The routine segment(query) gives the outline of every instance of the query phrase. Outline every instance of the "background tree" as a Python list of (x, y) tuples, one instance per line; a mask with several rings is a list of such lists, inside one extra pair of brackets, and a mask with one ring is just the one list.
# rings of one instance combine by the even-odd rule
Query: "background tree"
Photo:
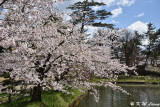
[(145, 48), (144, 52), (146, 56), (145, 67), (147, 65), (149, 57), (155, 57), (155, 55), (156, 53), (154, 48), (158, 41), (158, 37), (159, 38), (157, 33), (156, 35), (155, 26), (151, 23), (149, 23), (148, 25), (148, 29), (144, 36), (145, 36), (146, 40), (147, 38), (148, 44), (145, 46), (146, 50)]
[(154, 35), (156, 36), (154, 36), (155, 40), (154, 42), (155, 42), (152, 47), (151, 55), (152, 59), (151, 63), (153, 66), (157, 66), (157, 61), (160, 55), (160, 29), (156, 31)]
[(85, 31), (84, 28), (84, 26), (89, 25), (89, 26), (104, 27), (113, 28), (113, 24), (109, 24), (105, 23), (97, 22), (97, 20), (104, 20), (110, 16), (111, 14), (112, 16), (111, 12), (107, 12), (105, 9), (99, 10), (95, 10), (97, 11), (93, 10), (94, 5), (95, 6), (105, 6), (105, 4), (101, 2), (94, 2), (94, 0), (88, 1), (90, 0), (85, 0), (82, 2), (78, 2), (68, 7), (68, 9), (70, 9), (74, 12), (71, 15), (72, 19), (73, 19), (72, 23), (75, 24), (80, 24), (81, 26), (81, 33)]
[(143, 36), (142, 35), (137, 32), (139, 31), (135, 31), (133, 35), (134, 35), (134, 36), (131, 41), (133, 48), (132, 46), (133, 50), (133, 56), (132, 60), (133, 62), (133, 66), (139, 65), (138, 64), (140, 60), (138, 59), (140, 58), (142, 54), (141, 53), (142, 50), (140, 46), (142, 46), (142, 42)]
[(128, 66), (136, 66), (134, 65), (138, 64), (138, 56), (140, 56), (140, 52), (141, 50), (140, 45), (141, 47), (141, 41), (142, 37), (136, 30), (134, 33), (126, 29), (123, 29), (122, 31), (123, 33), (121, 37), (117, 39), (119, 40), (117, 41), (121, 44), (118, 48), (114, 48), (114, 53), (116, 54), (117, 58), (118, 58)]

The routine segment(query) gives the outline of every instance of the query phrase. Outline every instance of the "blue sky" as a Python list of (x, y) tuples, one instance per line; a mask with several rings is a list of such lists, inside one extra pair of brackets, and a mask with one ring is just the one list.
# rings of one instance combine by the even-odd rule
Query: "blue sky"
[(135, 0), (135, 1), (132, 5), (128, 6), (124, 5), (126, 6), (111, 6), (107, 8), (106, 9), (110, 11), (111, 11), (117, 8), (122, 8), (122, 13), (120, 14), (116, 17), (112, 18), (112, 17), (108, 19), (108, 22), (112, 21), (113, 19), (115, 22), (116, 27), (122, 28), (126, 28), (132, 24), (138, 21), (140, 21), (144, 23), (152, 22), (157, 28), (160, 28), (160, 15), (158, 11), (160, 11), (160, 0)]
[[(156, 29), (159, 29), (160, 27), (160, 12), (159, 14), (160, 8), (160, 0), (95, 0), (93, 1), (101, 2), (101, 1), (105, 3), (107, 5), (104, 7), (96, 7), (93, 9), (105, 9), (108, 11), (112, 12), (113, 15), (108, 18), (107, 19), (102, 21), (103, 22), (115, 24), (115, 28), (127, 28), (133, 30), (137, 30), (141, 33), (146, 32), (147, 28), (147, 23), (151, 22), (155, 25)], [(68, 10), (65, 8), (77, 2), (78, 1), (84, 1), (82, 0), (67, 0), (64, 2), (56, 4), (56, 7), (60, 9), (65, 11), (70, 12), (70, 10)], [(88, 30), (89, 28), (92, 33), (93, 30), (94, 32), (96, 28), (88, 26)], [(69, 17), (70, 16), (65, 16), (65, 19), (68, 19)], [(1, 17), (2, 19), (2, 16)]]
[[(160, 7), (160, 0), (93, 0), (96, 1), (101, 2), (101, 1), (105, 3), (107, 5), (104, 7), (96, 7), (93, 9), (101, 9), (103, 8), (107, 10), (108, 11), (112, 12), (113, 15), (102, 22), (112, 23), (116, 25), (115, 28), (126, 28), (134, 30), (138, 30), (141, 33), (145, 32), (147, 29), (147, 23), (152, 22), (158, 30), (160, 27), (160, 13), (159, 15)], [(64, 2), (59, 5), (60, 9), (65, 10), (66, 10), (65, 8), (70, 5), (78, 1), (84, 1), (82, 0), (70, 0), (65, 2)], [(94, 29), (93, 27), (92, 29)]]

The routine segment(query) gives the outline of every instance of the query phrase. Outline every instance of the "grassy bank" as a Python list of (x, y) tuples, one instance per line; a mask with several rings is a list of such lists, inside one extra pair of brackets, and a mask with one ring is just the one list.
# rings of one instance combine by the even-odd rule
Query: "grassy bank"
[(160, 78), (159, 77), (145, 76), (129, 76), (131, 77), (125, 76), (118, 76), (120, 77), (116, 80), (110, 79), (105, 79), (93, 78), (92, 81), (93, 82), (107, 81), (111, 82), (124, 83), (136, 83), (139, 84), (137, 83), (144, 84), (160, 84)]
[(119, 79), (115, 81), (118, 83), (138, 83), (151, 84), (160, 84), (160, 78), (159, 77), (147, 76), (129, 76), (131, 77), (125, 76), (121, 76), (118, 78)]
[[(81, 92), (77, 89), (71, 89), (73, 88), (69, 89), (68, 91), (73, 93), (73, 95), (69, 94), (70, 95), (61, 92), (55, 91), (43, 91), (42, 94), (42, 102), (30, 102), (31, 98), (32, 97), (24, 97), (23, 99), (19, 99), (15, 100), (10, 103), (8, 103), (0, 104), (0, 107), (69, 107), (70, 105), (73, 106), (79, 102), (78, 100), (80, 100), (84, 93)], [(5, 101), (9, 100), (8, 99), (8, 97), (4, 97), (6, 98), (0, 98), (0, 102)], [(3, 77), (0, 77), (0, 83), (1, 85), (3, 81), (7, 79)], [(0, 97), (6, 96), (9, 94), (4, 93), (2, 94), (0, 94)], [(15, 95), (11, 97), (14, 98), (12, 99), (19, 97), (18, 95)], [(86, 88), (85, 91), (87, 90)]]
[[(70, 103), (71, 104), (74, 100), (75, 101), (76, 98), (82, 94), (82, 92), (81, 92), (76, 89), (70, 89), (69, 91), (74, 93), (74, 95), (69, 95), (61, 92), (57, 92), (53, 91), (42, 92), (42, 100), (44, 101), (40, 102), (30, 102), (31, 98), (32, 97), (25, 97), (22, 99), (18, 99), (14, 101), (13, 101), (10, 103), (1, 104), (0, 107), (68, 107)], [(2, 96), (5, 94), (0, 95)]]
[[(48, 92), (43, 91), (42, 94), (42, 102), (30, 102), (31, 98), (32, 97), (25, 97), (22, 99), (20, 99), (13, 101), (10, 103), (1, 104), (0, 107), (32, 107), (67, 107), (71, 104), (73, 104), (73, 102), (78, 103), (76, 102), (82, 98), (78, 99), (83, 93), (79, 91), (76, 89), (70, 89), (69, 92), (73, 92), (74, 94), (75, 95), (70, 95), (62, 93), (63, 92), (47, 91)], [(118, 76), (120, 77), (116, 80), (110, 79), (104, 79), (94, 78), (90, 81), (94, 83), (98, 82), (107, 81), (121, 83), (126, 83), (131, 84), (129, 83), (134, 83), (141, 84), (139, 83), (148, 84), (160, 84), (160, 79), (159, 77), (145, 76), (129, 76), (131, 77), (125, 76)], [(7, 95), (5, 94), (1, 94), (0, 97)], [(0, 101), (6, 100), (5, 97), (4, 99), (0, 99)]]

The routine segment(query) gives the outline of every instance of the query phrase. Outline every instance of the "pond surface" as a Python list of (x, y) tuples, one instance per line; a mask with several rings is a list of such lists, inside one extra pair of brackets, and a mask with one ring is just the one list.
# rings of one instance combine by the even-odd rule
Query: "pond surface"
[(131, 94), (132, 95), (127, 95), (118, 90), (113, 90), (109, 87), (98, 87), (97, 89), (99, 92), (99, 102), (97, 102), (94, 100), (94, 96), (91, 94), (89, 94), (80, 102), (78, 107), (160, 107), (160, 85), (120, 85), (121, 87)]

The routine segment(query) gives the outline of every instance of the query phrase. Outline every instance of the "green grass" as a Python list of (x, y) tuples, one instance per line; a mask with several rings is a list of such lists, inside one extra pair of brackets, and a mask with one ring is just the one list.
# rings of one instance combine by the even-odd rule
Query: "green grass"
[(115, 79), (102, 78), (92, 78), (90, 82), (95, 83), (100, 82), (102, 82), (109, 81), (107, 82), (116, 81)]
[(148, 83), (152, 84), (153, 83), (160, 84), (160, 80), (155, 79), (149, 80), (150, 79), (146, 80), (145, 79), (146, 83)]
[(117, 78), (120, 79), (151, 79), (153, 77), (149, 76), (143, 76), (135, 75), (129, 76), (121, 75)]
[[(8, 100), (8, 97), (4, 97), (6, 98), (0, 98), (0, 102)], [(0, 97), (3, 97), (9, 95), (5, 93), (2, 94), (0, 94)]]
[(149, 76), (136, 76), (134, 75), (129, 77), (129, 76), (120, 75), (118, 79), (117, 80), (111, 79), (106, 79), (108, 78), (104, 79), (98, 78), (94, 78), (90, 81), (92, 82), (93, 82), (93, 83), (106, 81), (111, 82), (113, 81), (121, 83), (140, 83), (151, 84), (155, 83), (153, 84), (160, 84), (160, 78)]
[[(22, 99), (18, 99), (14, 101), (13, 101), (10, 103), (1, 104), (0, 107), (68, 107), (70, 103), (71, 104), (74, 100), (75, 101), (77, 97), (81, 95), (82, 93), (76, 89), (70, 89), (67, 91), (75, 93), (73, 94), (75, 95), (70, 95), (62, 93), (63, 92), (53, 91), (46, 91), (48, 92), (43, 91), (42, 94), (42, 102), (30, 102), (31, 98), (29, 97), (25, 97)], [(109, 81), (114, 81), (124, 83), (122, 82), (128, 83), (126, 82), (130, 83), (134, 82), (135, 84), (135, 82), (140, 83), (138, 82), (143, 82), (147, 84), (150, 84), (155, 83), (160, 84), (160, 79), (156, 77), (146, 76), (129, 76), (131, 77), (125, 76), (119, 76), (118, 80), (109, 79), (105, 78), (102, 79), (98, 78), (93, 78), (91, 81), (91, 82), (96, 83), (96, 82)], [(6, 98), (2, 98), (1, 100), (0, 98), (0, 101), (2, 101), (6, 100)], [(3, 96), (7, 95), (5, 94), (1, 94), (0, 97)]]
[(160, 84), (160, 78), (149, 76), (129, 76), (131, 77), (125, 76), (119, 76), (118, 80), (115, 81), (118, 82), (126, 82), (124, 83), (128, 82), (128, 83), (132, 82), (137, 83), (135, 82), (140, 83), (138, 82), (143, 82), (147, 84), (154, 84), (152, 83)]
[(65, 94), (61, 92), (50, 91), (44, 92), (43, 90), (42, 95), (42, 102), (30, 102), (31, 98), (29, 97), (25, 97), (22, 99), (18, 99), (14, 101), (13, 101), (10, 103), (1, 104), (0, 107), (68, 107), (70, 103), (72, 103), (76, 98), (82, 94), (81, 92), (76, 89), (70, 89), (69, 91), (74, 93), (74, 95), (68, 94), (70, 95), (66, 94)]
[(116, 80), (116, 82), (145, 82), (145, 80), (132, 79), (120, 79)]
[(132, 83), (138, 83), (142, 82), (146, 84), (160, 84), (160, 80), (156, 79), (144, 79), (146, 80), (140, 79), (119, 79), (115, 81), (117, 82), (124, 83), (122, 82), (128, 83), (126, 82), (130, 83), (134, 82)]

